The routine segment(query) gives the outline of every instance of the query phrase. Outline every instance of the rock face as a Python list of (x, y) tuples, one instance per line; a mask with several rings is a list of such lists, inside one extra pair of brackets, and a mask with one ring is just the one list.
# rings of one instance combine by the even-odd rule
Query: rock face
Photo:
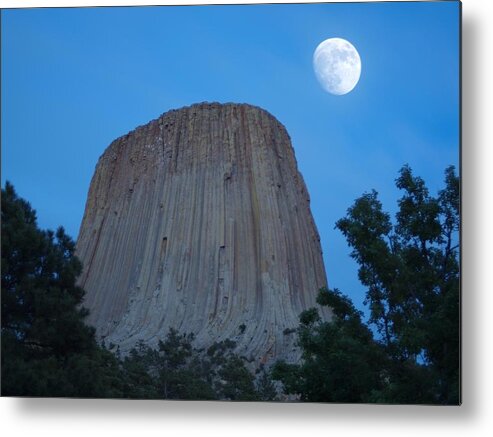
[(298, 354), (294, 349), (294, 335), (282, 331), (298, 326), (299, 312), (315, 305), (317, 290), (327, 284), (318, 233), (309, 208), (309, 196), (297, 166), (289, 136), (284, 127), (271, 115), (262, 109), (244, 104), (202, 103), (178, 110), (174, 110), (114, 141), (99, 159), (90, 187), (77, 245), (77, 254), (85, 266), (79, 283), (86, 289), (85, 305), (90, 309), (89, 323), (96, 327), (98, 337), (127, 351), (140, 339), (153, 346), (172, 328), (196, 334), (196, 346), (206, 346), (229, 337), (237, 342), (237, 352), (258, 363), (270, 362), (276, 358), (292, 359)]

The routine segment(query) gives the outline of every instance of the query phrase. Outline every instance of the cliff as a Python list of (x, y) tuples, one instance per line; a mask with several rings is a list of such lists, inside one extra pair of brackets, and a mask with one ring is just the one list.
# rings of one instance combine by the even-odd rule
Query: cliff
[(96, 327), (98, 337), (116, 345), (124, 352), (141, 340), (152, 345), (165, 336), (170, 327), (196, 334), (196, 346), (208, 346), (213, 342), (228, 338), (237, 341), (237, 352), (256, 362), (270, 362), (275, 358), (293, 359), (296, 355), (293, 335), (283, 331), (297, 326), (300, 311), (315, 305), (317, 291), (326, 281), (318, 234), (309, 207), (309, 195), (298, 169), (288, 133), (274, 117), (262, 109), (244, 104), (203, 103), (172, 111), (114, 141), (99, 159), (90, 187), (77, 245), (77, 254), (85, 266), (79, 283), (86, 289), (85, 305), (90, 309), (89, 323)]

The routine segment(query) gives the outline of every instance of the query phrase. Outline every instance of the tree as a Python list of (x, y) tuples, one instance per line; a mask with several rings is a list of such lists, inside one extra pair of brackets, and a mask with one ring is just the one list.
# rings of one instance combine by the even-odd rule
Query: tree
[(209, 376), (209, 380), (215, 391), (217, 399), (239, 401), (252, 401), (259, 400), (259, 396), (256, 389), (254, 375), (250, 372), (245, 364), (245, 359), (233, 352), (236, 345), (234, 341), (228, 339), (223, 341), (215, 343), (205, 350), (202, 356), (203, 367)]
[(171, 328), (164, 341), (160, 340), (156, 349), (142, 343), (138, 344), (123, 361), (123, 368), (127, 379), (132, 384), (127, 386), (125, 397), (134, 398), (209, 400), (218, 398), (213, 389), (208, 363), (204, 362), (199, 351), (192, 346), (193, 334), (182, 334)]
[(262, 401), (278, 401), (278, 390), (275, 384), (274, 384), (271, 371), (266, 369), (264, 366), (260, 366), (260, 367), (256, 372), (258, 375), (256, 382), (257, 400)]
[[(342, 232), (352, 250), (351, 255), (359, 265), (358, 278), (367, 289), (365, 302), (370, 310), (370, 321), (379, 337), (372, 341), (363, 335), (365, 330), (358, 320), (350, 302), (335, 291), (322, 293), (319, 303), (332, 307), (336, 318), (330, 323), (319, 323), (314, 312), (303, 314), (298, 332), (304, 360), (303, 364), (277, 373), (288, 391), (297, 392), (313, 400), (315, 396), (306, 391), (306, 381), (300, 386), (298, 381), (312, 378), (303, 367), (317, 361), (318, 376), (333, 389), (334, 379), (343, 363), (333, 364), (352, 357), (346, 342), (356, 344), (350, 368), (362, 365), (376, 345), (383, 350), (385, 357), (379, 369), (365, 369), (362, 374), (372, 382), (360, 387), (360, 399), (371, 399), (377, 402), (455, 404), (459, 403), (459, 267), (458, 250), (459, 212), (459, 180), (452, 166), (445, 170), (445, 186), (436, 197), (431, 196), (423, 180), (414, 176), (409, 166), (403, 166), (395, 184), (403, 191), (395, 221), (384, 211), (375, 191), (362, 195), (348, 210), (347, 215), (336, 223), (336, 227)], [(336, 347), (340, 354), (327, 361), (323, 358)], [(348, 394), (332, 395), (331, 400), (346, 401)], [(346, 379), (351, 385), (355, 376), (353, 370)], [(333, 345), (326, 339), (333, 335)], [(363, 347), (358, 358), (357, 347)], [(313, 349), (320, 341), (321, 349)], [(353, 320), (350, 329), (348, 321)]]
[(81, 264), (74, 255), (75, 244), (60, 226), (56, 233), (40, 230), (37, 225), (35, 212), (26, 201), (18, 197), (12, 185), (8, 181), (2, 192), (1, 209), (2, 261), (2, 301), (1, 305), (2, 323), (2, 396), (67, 396), (90, 397), (116, 397), (120, 395), (119, 381), (114, 378), (118, 363), (109, 352), (97, 346), (94, 336), (94, 330), (83, 323), (88, 311), (81, 307), (84, 291), (76, 285), (76, 279), (81, 271)]
[(8, 181), (2, 192), (2, 300), (1, 304), (2, 324), (2, 396), (84, 397), (100, 397), (152, 399), (216, 399), (249, 400), (257, 399), (254, 377), (247, 369), (243, 360), (233, 353), (234, 342), (227, 340), (213, 345), (206, 352), (192, 347), (193, 335), (180, 333), (172, 329), (155, 350), (141, 342), (124, 359), (96, 343), (94, 329), (84, 323), (88, 311), (82, 307), (84, 290), (75, 284), (82, 267), (74, 254), (75, 244), (61, 227), (56, 232), (40, 230), (37, 225), (36, 214), (27, 201), (18, 197), (12, 185)]
[(337, 290), (329, 290), (324, 288), (319, 291), (317, 302), (332, 309), (334, 319), (330, 322), (322, 322), (316, 307), (305, 311), (300, 316), (300, 325), (297, 331), (299, 345), (302, 351), (302, 364), (288, 364), (281, 361), (276, 363), (273, 369), (273, 378), (282, 382), (286, 393), (298, 395), (301, 401), (322, 402), (373, 402), (376, 393), (382, 389), (383, 373), (386, 358), (383, 349), (373, 338), (371, 331), (361, 320), (362, 313), (356, 310), (350, 300)]
[(215, 343), (206, 350), (200, 350), (193, 347), (194, 336), (190, 334), (182, 334), (171, 328), (164, 341), (159, 341), (158, 347), (154, 349), (143, 343), (138, 344), (123, 361), (123, 369), (126, 383), (124, 391), (124, 397), (135, 398), (206, 400), (215, 399), (249, 401), (259, 400), (261, 396), (272, 397), (268, 390), (268, 384), (259, 386), (258, 392), (254, 382), (254, 376), (246, 367), (243, 359), (232, 352), (236, 344), (230, 340)]

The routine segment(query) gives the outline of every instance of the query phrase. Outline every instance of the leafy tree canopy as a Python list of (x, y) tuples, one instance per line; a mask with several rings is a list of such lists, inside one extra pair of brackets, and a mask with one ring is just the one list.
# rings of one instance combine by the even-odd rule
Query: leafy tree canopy
[(403, 191), (395, 221), (384, 211), (375, 191), (364, 194), (348, 210), (347, 215), (336, 223), (336, 227), (342, 232), (352, 250), (351, 255), (359, 265), (359, 279), (366, 288), (366, 300), (370, 313), (369, 321), (378, 334), (376, 340), (348, 298), (336, 290), (321, 290), (317, 303), (330, 307), (334, 315), (332, 322), (320, 322), (316, 308), (302, 313), (298, 330), (299, 343), (303, 351), (302, 365), (276, 364), (273, 377), (282, 381), (286, 392), (300, 395), (301, 399), (315, 401), (457, 404), (459, 400), (459, 261), (458, 248), (459, 214), (459, 180), (452, 166), (445, 170), (445, 186), (436, 197), (431, 196), (423, 180), (413, 174), (409, 166), (403, 166), (395, 183)]

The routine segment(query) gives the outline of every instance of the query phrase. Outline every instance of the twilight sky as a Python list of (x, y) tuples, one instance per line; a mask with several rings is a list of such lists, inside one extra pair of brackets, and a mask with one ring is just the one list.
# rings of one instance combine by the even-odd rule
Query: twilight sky
[[(2, 188), (8, 179), (37, 211), (40, 227), (53, 229), (62, 224), (73, 238), (77, 237), (89, 185), (97, 160), (112, 140), (172, 109), (203, 101), (246, 102), (269, 110), (289, 130), (299, 165), (311, 197), (311, 206), (321, 237), (329, 285), (349, 294), (358, 308), (363, 309), (364, 291), (357, 278), (357, 265), (349, 258), (349, 248), (334, 224), (361, 193), (376, 188), (386, 210), (394, 213), (399, 192), (393, 183), (401, 166), (407, 163), (424, 178), (433, 194), (442, 186), (444, 167), (459, 163), (459, 3), (454, 1), (433, 2), (271, 5), (3, 10), (1, 18), (1, 96)], [(347, 38), (357, 49), (363, 62), (360, 82), (348, 95), (337, 96), (326, 93), (315, 78), (312, 66), (312, 53), (322, 40), (333, 37)]]

